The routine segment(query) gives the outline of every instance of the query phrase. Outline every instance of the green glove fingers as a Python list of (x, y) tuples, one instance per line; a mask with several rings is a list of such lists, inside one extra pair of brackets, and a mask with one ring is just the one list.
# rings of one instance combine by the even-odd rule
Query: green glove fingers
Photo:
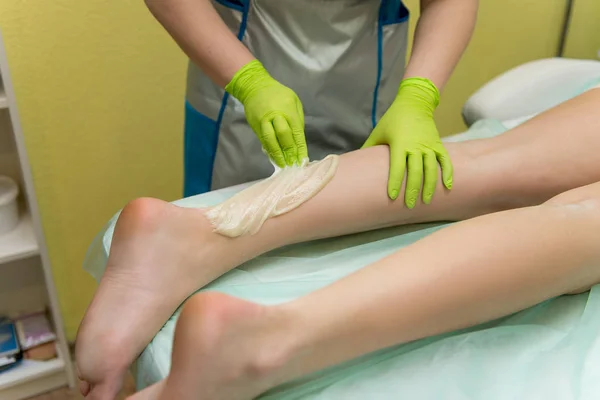
[(275, 128), (276, 138), (278, 143), (280, 147), (283, 152), (287, 165), (293, 165), (298, 159), (298, 154), (290, 125), (286, 119), (280, 114), (276, 114), (273, 120), (273, 127)]
[(289, 118), (290, 126), (292, 130), (292, 134), (297, 151), (298, 159), (300, 161), (304, 160), (309, 158), (305, 135), (304, 126), (304, 116), (303, 105), (299, 99), (296, 105), (296, 114), (292, 114)]
[(423, 158), (423, 167), (424, 173), (423, 186), (422, 199), (425, 204), (430, 204), (436, 187), (438, 177), (437, 162), (436, 154), (432, 151), (425, 151)]
[(257, 135), (262, 144), (263, 147), (269, 157), (275, 164), (279, 166), (283, 166), (287, 164), (284, 154), (281, 149), (277, 140), (277, 137), (274, 126), (270, 120), (262, 120), (261, 123), (261, 129), (258, 131)]
[(431, 202), (436, 188), (438, 176), (438, 163), (441, 168), (444, 186), (448, 189), (452, 188), (453, 169), (450, 158), (440, 139), (433, 117), (433, 113), (439, 102), (439, 92), (433, 83), (427, 79), (421, 78), (409, 78), (402, 81), (396, 98), (379, 122), (363, 146), (363, 148), (377, 145), (386, 144), (390, 147), (390, 169), (388, 183), (388, 195), (393, 201), (397, 198), (401, 189), (405, 173), (407, 178), (404, 200), (407, 207), (411, 208), (415, 207), (422, 186), (422, 200), (426, 205)]
[(419, 196), (421, 185), (423, 181), (423, 157), (421, 153), (415, 153), (411, 154), (409, 153), (407, 162), (408, 166), (407, 180), (405, 192), (405, 204), (409, 209), (413, 209)]
[[(390, 150), (390, 166), (388, 184), (388, 195), (393, 201), (397, 198), (400, 192), (406, 169), (407, 154), (400, 148), (395, 148)], [(379, 144), (377, 143), (365, 147), (370, 147)]]
[(273, 79), (263, 66), (258, 60), (253, 60), (239, 70), (224, 89), (243, 104), (247, 120), (271, 160), (280, 167), (287, 165), (299, 164), (308, 156), (304, 130), (304, 115), (301, 102), (294, 91)]
[(436, 153), (436, 157), (442, 169), (442, 178), (444, 186), (449, 190), (452, 189), (453, 183), (453, 166), (450, 157), (448, 153), (444, 147), (443, 151), (439, 151)]

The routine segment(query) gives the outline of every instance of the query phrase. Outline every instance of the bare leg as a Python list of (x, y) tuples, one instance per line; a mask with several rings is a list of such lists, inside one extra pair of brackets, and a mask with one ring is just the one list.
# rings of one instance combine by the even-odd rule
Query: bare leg
[[(441, 220), (459, 220), (514, 207), (538, 204), (566, 190), (600, 180), (600, 162), (594, 153), (600, 145), (600, 116), (596, 113), (600, 100), (600, 90), (592, 90), (497, 138), (447, 145), (455, 167), (454, 190), (447, 192), (439, 185), (433, 201), (429, 206), (418, 205), (412, 210), (406, 210), (402, 201), (390, 202), (386, 195), (388, 152), (387, 147), (377, 147), (342, 155), (335, 177), (320, 193), (294, 211), (266, 222), (261, 231), (255, 235), (231, 239), (214, 234), (201, 210), (180, 208), (158, 200), (142, 199), (134, 201), (124, 209), (117, 224), (106, 272), (81, 326), (78, 338), (77, 358), (81, 377), (92, 385), (93, 398), (109, 398), (120, 386), (124, 371), (183, 300), (197, 289), (238, 265), (262, 253), (287, 244), (407, 223)], [(90, 386), (82, 388), (85, 394), (90, 391)]]
[[(438, 232), (372, 265), (329, 286), (290, 303), (278, 306), (261, 306), (217, 293), (196, 294), (185, 306), (176, 330), (172, 369), (163, 387), (160, 399), (250, 399), (277, 384), (386, 347), (474, 325), (512, 313), (559, 295), (580, 290), (600, 281), (600, 182), (559, 196), (542, 205), (498, 213), (469, 220)], [(435, 297), (430, 293), (435, 286)]]

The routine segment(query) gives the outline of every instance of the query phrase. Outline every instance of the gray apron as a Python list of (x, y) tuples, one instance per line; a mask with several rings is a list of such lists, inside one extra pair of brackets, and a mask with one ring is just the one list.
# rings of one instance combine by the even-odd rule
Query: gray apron
[[(399, 0), (214, 0), (214, 6), (225, 23), (275, 79), (295, 91), (303, 104), (305, 115), (305, 130), (310, 160), (318, 160), (329, 154), (339, 154), (360, 148), (379, 119), (393, 101), (404, 71), (408, 28), (408, 11)], [(185, 121), (185, 197), (266, 177), (273, 173), (273, 167), (261, 149), (261, 144), (247, 123), (242, 104), (215, 84), (194, 64), (190, 63), (188, 73)]]

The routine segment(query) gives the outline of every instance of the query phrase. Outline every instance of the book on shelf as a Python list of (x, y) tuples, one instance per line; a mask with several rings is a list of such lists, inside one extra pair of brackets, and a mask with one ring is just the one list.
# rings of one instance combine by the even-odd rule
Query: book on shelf
[(0, 317), (0, 372), (10, 368), (17, 364), (22, 359), (22, 353), (17, 336), (15, 325), (10, 319), (4, 317)]
[(45, 311), (41, 311), (20, 316), (16, 318), (14, 322), (19, 342), (25, 358), (29, 359), (42, 361), (51, 359), (57, 357), (56, 343), (56, 335), (52, 329), (50, 321)]
[(48, 342), (29, 349), (23, 352), (23, 358), (31, 360), (41, 361), (45, 361), (53, 359), (57, 357), (57, 353), (56, 342)]
[(41, 311), (16, 317), (14, 321), (20, 345), (23, 350), (27, 350), (40, 345), (55, 341), (56, 340), (56, 336), (52, 329), (48, 318), (46, 312)]

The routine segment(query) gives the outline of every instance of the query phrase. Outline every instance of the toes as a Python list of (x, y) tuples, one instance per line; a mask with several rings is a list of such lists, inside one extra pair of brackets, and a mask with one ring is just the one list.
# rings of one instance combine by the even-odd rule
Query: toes
[(157, 400), (159, 399), (166, 382), (166, 380), (164, 379), (150, 386), (131, 396), (127, 397), (126, 400)]
[(104, 384), (95, 385), (91, 386), (91, 389), (86, 396), (85, 395), (86, 400), (115, 400), (118, 394), (119, 390), (115, 389), (113, 385)]
[(87, 396), (90, 390), (90, 385), (88, 382), (81, 380), (80, 379), (79, 385), (79, 389), (81, 393), (83, 396)]
[[(86, 381), (81, 381), (80, 385), (80, 389), (86, 400), (115, 400), (120, 392), (122, 385), (122, 379), (115, 377), (111, 377), (111, 378), (99, 383), (94, 383), (92, 384)], [(87, 392), (83, 393), (84, 388)], [(83, 389), (81, 388), (83, 383)]]

